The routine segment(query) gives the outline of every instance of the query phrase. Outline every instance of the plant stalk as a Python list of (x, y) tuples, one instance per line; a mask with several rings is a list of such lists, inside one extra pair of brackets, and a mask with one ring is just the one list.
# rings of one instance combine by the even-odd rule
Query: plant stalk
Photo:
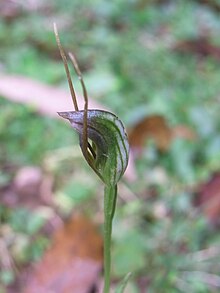
[(103, 293), (109, 293), (110, 291), (110, 282), (111, 262), (111, 243), (112, 227), (112, 223), (114, 215), (116, 203), (117, 195), (117, 185), (112, 186), (106, 185), (105, 184), (104, 197), (104, 289)]

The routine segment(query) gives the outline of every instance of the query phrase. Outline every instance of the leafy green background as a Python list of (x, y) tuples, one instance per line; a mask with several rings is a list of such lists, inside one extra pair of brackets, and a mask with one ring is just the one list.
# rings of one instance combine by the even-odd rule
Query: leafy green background
[[(218, 230), (209, 223), (200, 209), (193, 205), (196, 187), (211, 177), (213, 173), (219, 171), (220, 149), (220, 120), (219, 116), (220, 70), (220, 60), (211, 55), (204, 57), (192, 52), (182, 53), (174, 49), (176, 44), (189, 39), (195, 39), (206, 36), (211, 44), (219, 47), (220, 23), (217, 1), (208, 1), (207, 6), (199, 1), (172, 0), (168, 1), (117, 0), (113, 1), (103, 0), (83, 1), (47, 1), (46, 8), (30, 9), (24, 6), (18, 7), (18, 15), (11, 19), (3, 15), (0, 19), (0, 64), (2, 73), (24, 75), (54, 85), (66, 86), (66, 79), (62, 64), (59, 58), (51, 24), (56, 20), (64, 48), (74, 52), (80, 64), (90, 96), (107, 106), (121, 118), (127, 127), (131, 127), (140, 119), (148, 115), (159, 114), (166, 118), (170, 126), (185, 125), (197, 133), (197, 138), (194, 142), (175, 138), (166, 154), (161, 154), (154, 143), (146, 141), (146, 148), (136, 163), (138, 177), (135, 182), (122, 183), (113, 231), (113, 276), (115, 281), (119, 280), (130, 271), (134, 273), (127, 292), (139, 292), (142, 283), (144, 283), (146, 292), (164, 293), (181, 292), (218, 292), (220, 286), (219, 265), (220, 255), (198, 262), (196, 256), (199, 251), (213, 247), (219, 247), (220, 241)], [(24, 165), (36, 165), (44, 169), (48, 158), (55, 158), (58, 150), (77, 146), (77, 137), (68, 126), (59, 121), (46, 117), (39, 116), (33, 108), (12, 103), (0, 97), (0, 184), (1, 190), (13, 180), (14, 172), (9, 170), (8, 166), (12, 166), (16, 169)], [(61, 215), (66, 216), (79, 207), (92, 217), (102, 206), (102, 197), (99, 182), (79, 157), (70, 161), (68, 157), (59, 162), (55, 161), (52, 172), (56, 182), (54, 199)], [(40, 258), (42, 253), (48, 244), (48, 240), (40, 231), (45, 221), (37, 209), (34, 213), (19, 207), (12, 210), (0, 204), (0, 217), (2, 225), (9, 227), (11, 232), (19, 242), (19, 250), (13, 255), (20, 266)], [(7, 285), (14, 282), (17, 273), (12, 269), (0, 268), (1, 290), (5, 292)], [(210, 280), (213, 275), (218, 281), (213, 285)], [(125, 200), (127, 192), (124, 186), (129, 189), (129, 200)], [(36, 234), (37, 241), (32, 242), (31, 237)], [(75, 176), (76, 170), (81, 176)], [(74, 77), (74, 84), (78, 80)]]

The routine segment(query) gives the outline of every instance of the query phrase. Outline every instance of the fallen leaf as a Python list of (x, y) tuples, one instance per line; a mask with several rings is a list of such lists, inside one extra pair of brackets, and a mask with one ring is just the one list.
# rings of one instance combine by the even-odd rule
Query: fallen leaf
[(220, 224), (220, 172), (218, 172), (214, 174), (213, 175), (208, 182), (206, 182), (200, 186), (198, 191), (196, 195), (196, 205), (201, 207), (201, 208), (206, 216), (210, 221), (211, 223), (216, 224)]
[(135, 125), (131, 130), (129, 134), (129, 141), (135, 157), (142, 153), (146, 140), (150, 139), (154, 140), (156, 146), (159, 151), (164, 152), (168, 151), (169, 148), (172, 141), (177, 138), (180, 138), (192, 141), (196, 139), (196, 135), (194, 131), (189, 127), (185, 125), (177, 125), (171, 128), (164, 117), (159, 115), (152, 115), (147, 117), (146, 117)]
[(175, 50), (182, 53), (190, 53), (195, 54), (202, 57), (206, 57), (210, 56), (216, 58), (214, 59), (220, 60), (220, 47), (214, 45), (206, 38), (208, 37), (201, 37), (197, 39), (191, 39), (183, 41), (180, 42), (175, 45), (174, 50)]
[(141, 152), (147, 139), (152, 139), (154, 140), (157, 147), (160, 151), (167, 151), (170, 145), (172, 137), (172, 133), (171, 130), (166, 121), (165, 118), (159, 115), (154, 115), (146, 117), (145, 118), (135, 125), (132, 129), (129, 134), (129, 140), (131, 147), (134, 151), (137, 154)]
[(102, 268), (102, 239), (95, 226), (87, 219), (82, 216), (74, 216), (71, 220), (64, 225), (64, 227), (57, 231), (53, 238), (53, 243), (49, 250), (45, 254), (40, 262), (36, 266), (27, 279), (27, 281), (22, 291), (24, 293), (75, 293), (88, 293), (94, 285), (98, 279), (99, 274)]
[[(70, 93), (66, 90), (54, 86), (50, 86), (29, 78), (21, 76), (1, 75), (0, 78), (0, 95), (6, 98), (15, 102), (22, 103), (35, 107), (40, 113), (48, 115), (54, 117), (58, 117), (57, 112), (67, 111), (74, 110)], [(100, 105), (90, 98), (89, 99), (89, 108), (98, 108), (103, 109), (106, 107)], [(77, 96), (78, 104), (80, 109), (84, 109), (84, 101), (82, 96)]]

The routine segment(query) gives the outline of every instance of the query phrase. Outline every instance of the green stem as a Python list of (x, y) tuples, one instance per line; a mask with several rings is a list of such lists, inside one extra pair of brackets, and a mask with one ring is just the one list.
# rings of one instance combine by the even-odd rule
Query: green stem
[(112, 227), (112, 223), (114, 215), (116, 202), (117, 194), (117, 185), (111, 186), (106, 185), (105, 187), (104, 196), (104, 289), (103, 293), (109, 293), (110, 291), (110, 281), (111, 261), (111, 243)]

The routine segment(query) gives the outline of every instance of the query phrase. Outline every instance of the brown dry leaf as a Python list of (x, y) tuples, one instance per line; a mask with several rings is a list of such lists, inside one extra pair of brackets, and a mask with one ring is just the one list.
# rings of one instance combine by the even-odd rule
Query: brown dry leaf
[(214, 174), (213, 175), (209, 181), (200, 186), (199, 190), (196, 197), (196, 205), (200, 205), (202, 209), (207, 218), (209, 219), (211, 223), (216, 224), (220, 224), (220, 172)]
[(137, 124), (134, 126), (129, 135), (129, 141), (132, 149), (137, 153), (141, 152), (147, 139), (152, 139), (154, 140), (157, 147), (160, 151), (167, 151), (170, 145), (172, 137), (172, 133), (170, 128), (167, 124), (165, 118), (159, 115), (154, 115), (146, 117)]
[(24, 286), (23, 293), (75, 293), (88, 293), (97, 281), (99, 273), (102, 268), (102, 239), (94, 225), (87, 219), (82, 216), (75, 216), (58, 231), (54, 236), (53, 243), (50, 249), (46, 253), (41, 261), (36, 266), (34, 270), (29, 277), (26, 285)]
[[(1, 75), (0, 78), (0, 95), (6, 98), (15, 102), (22, 103), (33, 106), (41, 113), (54, 117), (58, 117), (57, 112), (59, 111), (74, 110), (71, 97), (68, 91), (54, 86), (50, 86), (29, 78), (21, 76)], [(103, 109), (105, 108), (89, 98), (89, 108), (98, 108)], [(78, 96), (78, 100), (79, 108), (82, 109), (84, 108), (84, 101), (82, 97)]]
[(197, 39), (191, 39), (180, 42), (175, 45), (174, 50), (175, 50), (182, 53), (191, 53), (195, 54), (199, 56), (206, 57), (210, 56), (216, 58), (214, 59), (220, 60), (220, 47), (218, 47), (210, 43), (210, 41), (205, 37), (201, 37)]
[(165, 118), (159, 115), (154, 115), (146, 117), (133, 127), (133, 128), (130, 132), (129, 136), (129, 140), (131, 147), (136, 155), (139, 155), (142, 151), (145, 143), (147, 139), (153, 139), (159, 151), (163, 152), (167, 152), (173, 139), (180, 138), (192, 141), (196, 139), (197, 136), (193, 130), (187, 126), (183, 125), (178, 125), (172, 128), (168, 124)]

